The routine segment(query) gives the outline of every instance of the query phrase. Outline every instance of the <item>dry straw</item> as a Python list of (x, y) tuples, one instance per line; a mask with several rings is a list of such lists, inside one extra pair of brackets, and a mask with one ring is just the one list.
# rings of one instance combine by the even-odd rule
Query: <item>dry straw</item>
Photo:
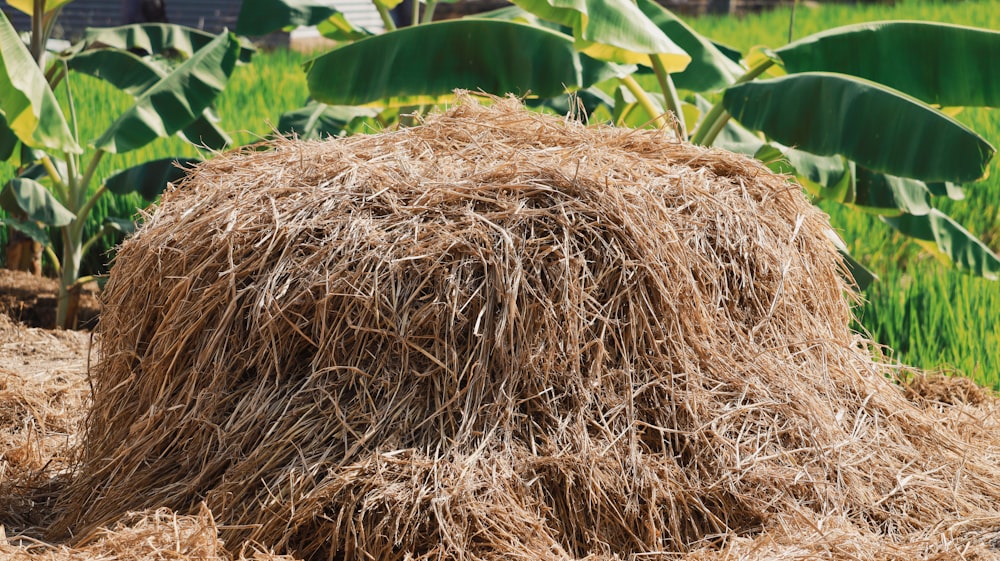
[(296, 561), (288, 556), (278, 556), (254, 547), (242, 548), (238, 556), (230, 553), (218, 538), (218, 529), (210, 512), (203, 508), (198, 514), (179, 516), (166, 509), (127, 514), (111, 528), (103, 528), (97, 531), (89, 543), (80, 547), (54, 546), (36, 541), (13, 538), (9, 540), (0, 533), (0, 557), (6, 561), (251, 561)]
[(199, 166), (184, 184), (170, 191), (137, 235), (122, 246), (107, 287), (100, 334), (104, 351), (93, 373), (94, 395), (75, 481), (63, 501), (51, 534), (84, 542), (127, 510), (167, 507), (184, 514), (207, 504), (227, 545), (249, 541), (306, 559), (607, 559), (924, 558), (968, 552), (991, 556), (990, 533), (1000, 519), (994, 425), (958, 433), (940, 408), (911, 404), (850, 326), (850, 296), (824, 215), (809, 204), (798, 188), (749, 159), (673, 141), (660, 131), (597, 128), (525, 111), (513, 100), (494, 100), (492, 108), (466, 100), (414, 128), (324, 142), (275, 141), (268, 149), (221, 156)]

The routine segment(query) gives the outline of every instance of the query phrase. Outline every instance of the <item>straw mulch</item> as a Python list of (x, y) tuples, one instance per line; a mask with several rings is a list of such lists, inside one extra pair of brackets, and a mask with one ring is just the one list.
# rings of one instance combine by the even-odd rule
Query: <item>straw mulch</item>
[(0, 312), (0, 529), (21, 529), (40, 524), (49, 516), (52, 502), (67, 474), (77, 441), (77, 428), (85, 414), (89, 389), (82, 374), (86, 358), (87, 336), (76, 332), (54, 332), (22, 326)]
[(6, 561), (232, 561), (295, 561), (291, 557), (275, 555), (255, 547), (244, 547), (237, 556), (230, 553), (218, 537), (218, 529), (210, 513), (205, 509), (193, 515), (179, 516), (166, 509), (158, 509), (154, 511), (127, 514), (111, 528), (102, 528), (95, 532), (90, 542), (77, 547), (55, 546), (36, 541), (8, 539), (0, 534), (0, 557)]
[[(849, 327), (851, 294), (825, 218), (795, 187), (750, 159), (672, 141), (664, 132), (589, 128), (568, 120), (529, 113), (508, 99), (488, 107), (466, 100), (415, 128), (323, 142), (275, 141), (269, 149), (221, 156), (196, 168), (121, 249), (106, 289), (100, 360), (93, 372), (94, 397), (74, 482), (61, 502), (51, 535), (85, 541), (128, 510), (165, 507), (188, 514), (207, 504), (226, 544), (255, 543), (306, 559), (595, 559), (687, 556), (704, 559), (936, 559), (965, 554), (996, 558), (993, 530), (1000, 527), (1000, 480), (992, 409), (912, 404), (890, 379), (893, 374)], [(956, 431), (959, 417), (977, 426)]]

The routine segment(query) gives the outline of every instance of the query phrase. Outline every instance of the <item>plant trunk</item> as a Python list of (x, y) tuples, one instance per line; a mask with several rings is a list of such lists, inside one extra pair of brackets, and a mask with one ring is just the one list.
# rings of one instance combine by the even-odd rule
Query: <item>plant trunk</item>
[(60, 329), (72, 329), (76, 327), (80, 295), (80, 287), (75, 284), (78, 279), (82, 255), (82, 232), (78, 232), (71, 226), (63, 227), (63, 248), (61, 262), (62, 266), (57, 307), (56, 327)]
[(13, 228), (8, 228), (8, 242), (6, 250), (6, 268), (18, 271), (27, 271), (37, 276), (42, 275), (42, 257), (43, 245)]

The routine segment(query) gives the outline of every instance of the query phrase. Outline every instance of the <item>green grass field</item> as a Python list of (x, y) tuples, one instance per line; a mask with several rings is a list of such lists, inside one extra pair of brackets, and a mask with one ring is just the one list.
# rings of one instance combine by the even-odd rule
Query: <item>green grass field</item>
[[(863, 325), (876, 341), (894, 350), (894, 359), (920, 367), (962, 372), (987, 385), (1000, 388), (1000, 329), (991, 312), (1000, 309), (1000, 283), (972, 278), (943, 266), (897, 235), (877, 219), (830, 205), (824, 207), (851, 247), (851, 252), (879, 274), (882, 279), (867, 291), (864, 304), (857, 310)], [(251, 66), (239, 67), (217, 104), (223, 126), (241, 145), (269, 136), (281, 113), (301, 106), (309, 95), (300, 65), (307, 57), (283, 50), (258, 54)], [(1000, 30), (1000, 1), (935, 2), (907, 1), (894, 5), (801, 5), (796, 13), (795, 37), (845, 24), (883, 19), (916, 19), (974, 25)], [(756, 45), (778, 47), (787, 41), (790, 9), (782, 9), (744, 17), (710, 17), (688, 20), (699, 32), (744, 51)], [(989, 180), (966, 187), (967, 200), (937, 202), (940, 207), (1000, 251), (1000, 163), (994, 161)], [(85, 119), (86, 124), (101, 125), (83, 133), (87, 139), (96, 138), (111, 119), (126, 107), (126, 97), (97, 80), (81, 77), (72, 82), (80, 115), (108, 115), (102, 119)], [(163, 139), (135, 152), (104, 158), (98, 173), (100, 177), (149, 159), (171, 156), (198, 156), (196, 149), (175, 139)], [(966, 110), (957, 116), (996, 145), (1000, 145), (1000, 110)], [(105, 215), (127, 217), (146, 203), (137, 197), (106, 197), (95, 210), (92, 231)], [(107, 256), (92, 255), (85, 266), (90, 271), (100, 269)], [(0, 183), (13, 173), (9, 165), (0, 162)]]

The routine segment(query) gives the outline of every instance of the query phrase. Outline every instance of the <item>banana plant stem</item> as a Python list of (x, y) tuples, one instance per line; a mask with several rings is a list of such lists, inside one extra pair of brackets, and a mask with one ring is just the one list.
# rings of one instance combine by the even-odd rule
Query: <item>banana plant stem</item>
[(418, 25), (420, 22), (420, 0), (412, 0), (412, 8), (410, 24), (412, 26)]
[(87, 200), (80, 210), (76, 214), (76, 219), (70, 227), (78, 227), (78, 228), (82, 234), (83, 226), (90, 212), (95, 204), (106, 191), (106, 185), (102, 184)]
[(67, 169), (65, 180), (67, 195), (65, 204), (70, 211), (75, 213), (82, 202), (80, 197), (79, 190), (80, 178), (77, 173), (79, 164), (78, 156), (75, 154), (65, 154), (65, 161)]
[[(691, 143), (698, 145), (710, 145), (721, 131), (727, 121), (731, 117), (724, 107), (721, 98), (710, 110), (692, 136)], [(757, 64), (736, 80), (733, 85), (748, 82), (761, 75), (776, 62), (769, 58)]]
[(437, 0), (427, 0), (426, 6), (422, 22), (423, 24), (430, 23), (433, 21), (433, 15), (437, 4)]
[(648, 93), (639, 85), (631, 75), (627, 75), (619, 79), (622, 84), (635, 96), (638, 102), (654, 119), (658, 126), (662, 127), (666, 125), (667, 121), (665, 117), (661, 112), (659, 108), (657, 108), (649, 97)]
[(727, 111), (723, 110), (721, 114), (715, 119), (711, 127), (701, 140), (701, 145), (707, 146), (711, 146), (724, 128), (731, 116)]
[(64, 59), (62, 62), (64, 69), (64, 75), (67, 99), (73, 129), (74, 139), (80, 139), (79, 132), (77, 115), (74, 100), (68, 69), (68, 64)]
[(87, 187), (90, 184), (96, 171), (98, 165), (105, 152), (104, 150), (97, 150), (91, 159), (86, 170), (81, 178), (81, 188), (85, 194)]
[(48, 256), (54, 267), (56, 276), (61, 276), (61, 266), (60, 261), (58, 257), (55, 253), (50, 244), (46, 244), (44, 247), (44, 253)]
[(91, 247), (107, 233), (105, 229), (106, 228), (102, 228), (90, 238), (82, 245), (81, 254), (83, 255), (87, 255)]
[(45, 51), (44, 20), (45, 0), (33, 0), (32, 6), (30, 49), (31, 53), (37, 65), (42, 69)]
[(661, 59), (656, 55), (650, 55), (651, 64), (664, 96), (665, 106), (668, 110), (672, 111), (675, 117), (678, 129), (679, 138), (683, 139), (687, 139), (687, 129), (680, 102), (675, 86)]
[(788, 42), (791, 43), (794, 39), (794, 32), (796, 16), (797, 7), (799, 3), (799, 0), (793, 0), (790, 17), (789, 23), (788, 36)]
[(45, 169), (61, 202), (66, 202), (69, 198), (69, 192), (64, 178), (61, 176), (48, 155), (46, 155), (39, 159)]
[(381, 18), (386, 31), (392, 31), (396, 30), (396, 26), (387, 8), (378, 1), (373, 1), (373, 5), (374, 4)]

